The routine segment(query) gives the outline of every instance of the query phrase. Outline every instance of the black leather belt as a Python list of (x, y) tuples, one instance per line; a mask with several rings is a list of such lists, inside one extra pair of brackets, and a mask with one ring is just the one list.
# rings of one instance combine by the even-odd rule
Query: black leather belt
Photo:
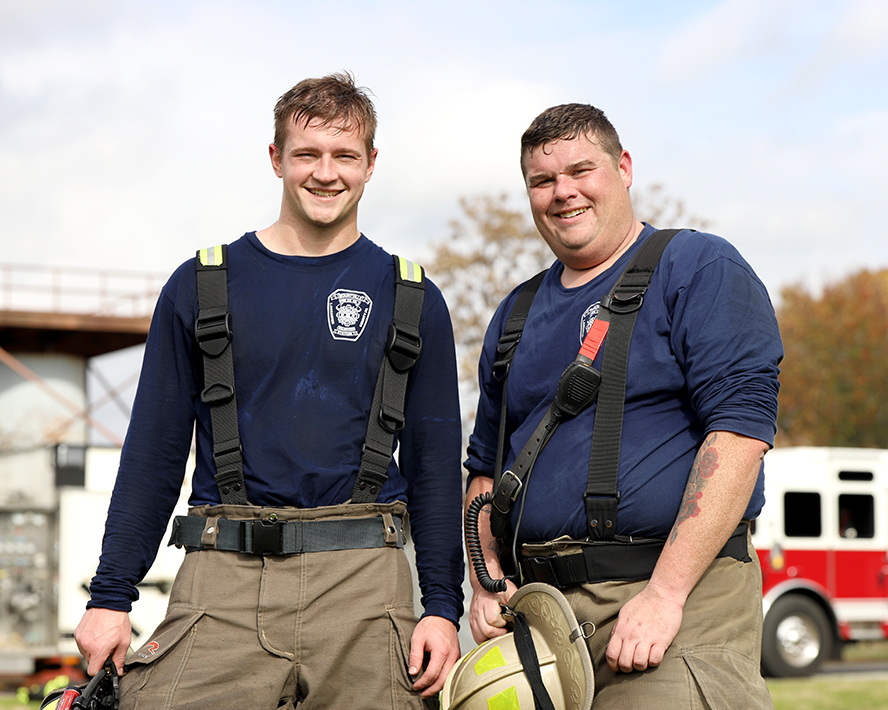
[(177, 516), (174, 520), (172, 533), (168, 544), (189, 549), (213, 549), (259, 555), (289, 555), (302, 553), (351, 549), (365, 549), (385, 547), (403, 547), (402, 522), (400, 516), (381, 516), (374, 518), (352, 518), (337, 520), (234, 520), (223, 518), (192, 516)]
[[(578, 584), (612, 581), (630, 581), (650, 578), (665, 542), (656, 538), (638, 541), (623, 541), (595, 542), (584, 544), (581, 552), (565, 555), (521, 556), (519, 563), (525, 582), (543, 582), (561, 589)], [(716, 557), (731, 557), (743, 562), (750, 562), (747, 541), (748, 523), (741, 522)]]

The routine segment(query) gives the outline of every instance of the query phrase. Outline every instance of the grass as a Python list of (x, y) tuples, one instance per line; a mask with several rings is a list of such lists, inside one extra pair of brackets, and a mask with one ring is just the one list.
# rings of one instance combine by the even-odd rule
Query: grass
[(854, 680), (826, 678), (821, 677), (808, 679), (768, 679), (768, 686), (776, 710), (797, 710), (801, 708), (808, 710), (884, 710), (888, 705), (888, 683), (883, 679), (868, 679)]
[(14, 696), (7, 696), (3, 697), (0, 697), (0, 710), (39, 710), (40, 706), (40, 702), (34, 702), (23, 705), (16, 700)]
[(879, 641), (863, 641), (847, 644), (842, 651), (842, 660), (859, 662), (866, 661), (880, 661), (888, 659), (888, 641), (881, 640)]

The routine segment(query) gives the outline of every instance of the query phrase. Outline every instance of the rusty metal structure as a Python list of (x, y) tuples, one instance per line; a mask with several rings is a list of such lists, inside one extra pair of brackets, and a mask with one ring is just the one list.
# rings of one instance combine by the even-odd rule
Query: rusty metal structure
[[(87, 394), (89, 359), (145, 342), (153, 308), (165, 277), (157, 274), (79, 268), (0, 264), (0, 610), (0, 672), (29, 672), (39, 660), (63, 652), (77, 651), (70, 636), (86, 597), (82, 587), (94, 570), (107, 500), (116, 472), (120, 439), (93, 417)], [(90, 446), (89, 429), (95, 429), (111, 446)]]

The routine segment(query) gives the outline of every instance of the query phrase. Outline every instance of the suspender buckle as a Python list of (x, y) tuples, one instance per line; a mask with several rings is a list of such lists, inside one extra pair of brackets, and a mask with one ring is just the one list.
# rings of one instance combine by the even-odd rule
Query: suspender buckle
[(218, 357), (229, 344), (232, 338), (232, 332), (230, 322), (230, 313), (227, 309), (217, 308), (201, 310), (195, 321), (195, 339), (203, 352), (212, 357)]
[(418, 359), (423, 344), (417, 328), (406, 329), (404, 323), (399, 326), (395, 320), (389, 325), (386, 353), (394, 369), (399, 372), (404, 372), (412, 368)]
[(403, 430), (406, 424), (406, 420), (404, 412), (388, 407), (383, 403), (380, 407), (378, 414), (378, 420), (383, 429), (390, 434), (394, 434)]
[(522, 482), (515, 473), (508, 469), (502, 475), (493, 494), (492, 504), (501, 514), (508, 515), (512, 505), (517, 498), (523, 485)]
[(515, 350), (521, 338), (521, 332), (504, 334), (498, 341), (497, 352), (500, 357), (493, 363), (492, 374), (494, 378), (500, 381), (504, 380), (508, 375)]
[(643, 303), (643, 296), (641, 292), (635, 291), (631, 293), (621, 294), (617, 292), (613, 294), (609, 294), (600, 300), (602, 307), (613, 313), (623, 315), (632, 313), (639, 310)]

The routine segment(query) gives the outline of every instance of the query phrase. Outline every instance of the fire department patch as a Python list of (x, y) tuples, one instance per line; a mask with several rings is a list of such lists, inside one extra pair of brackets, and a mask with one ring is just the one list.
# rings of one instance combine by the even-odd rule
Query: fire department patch
[(372, 306), (372, 301), (366, 293), (344, 289), (338, 289), (328, 296), (328, 323), (331, 334), (334, 339), (356, 341), (361, 337), (369, 318)]
[(600, 310), (601, 306), (601, 302), (596, 302), (587, 308), (581, 317), (579, 338), (581, 346)]

